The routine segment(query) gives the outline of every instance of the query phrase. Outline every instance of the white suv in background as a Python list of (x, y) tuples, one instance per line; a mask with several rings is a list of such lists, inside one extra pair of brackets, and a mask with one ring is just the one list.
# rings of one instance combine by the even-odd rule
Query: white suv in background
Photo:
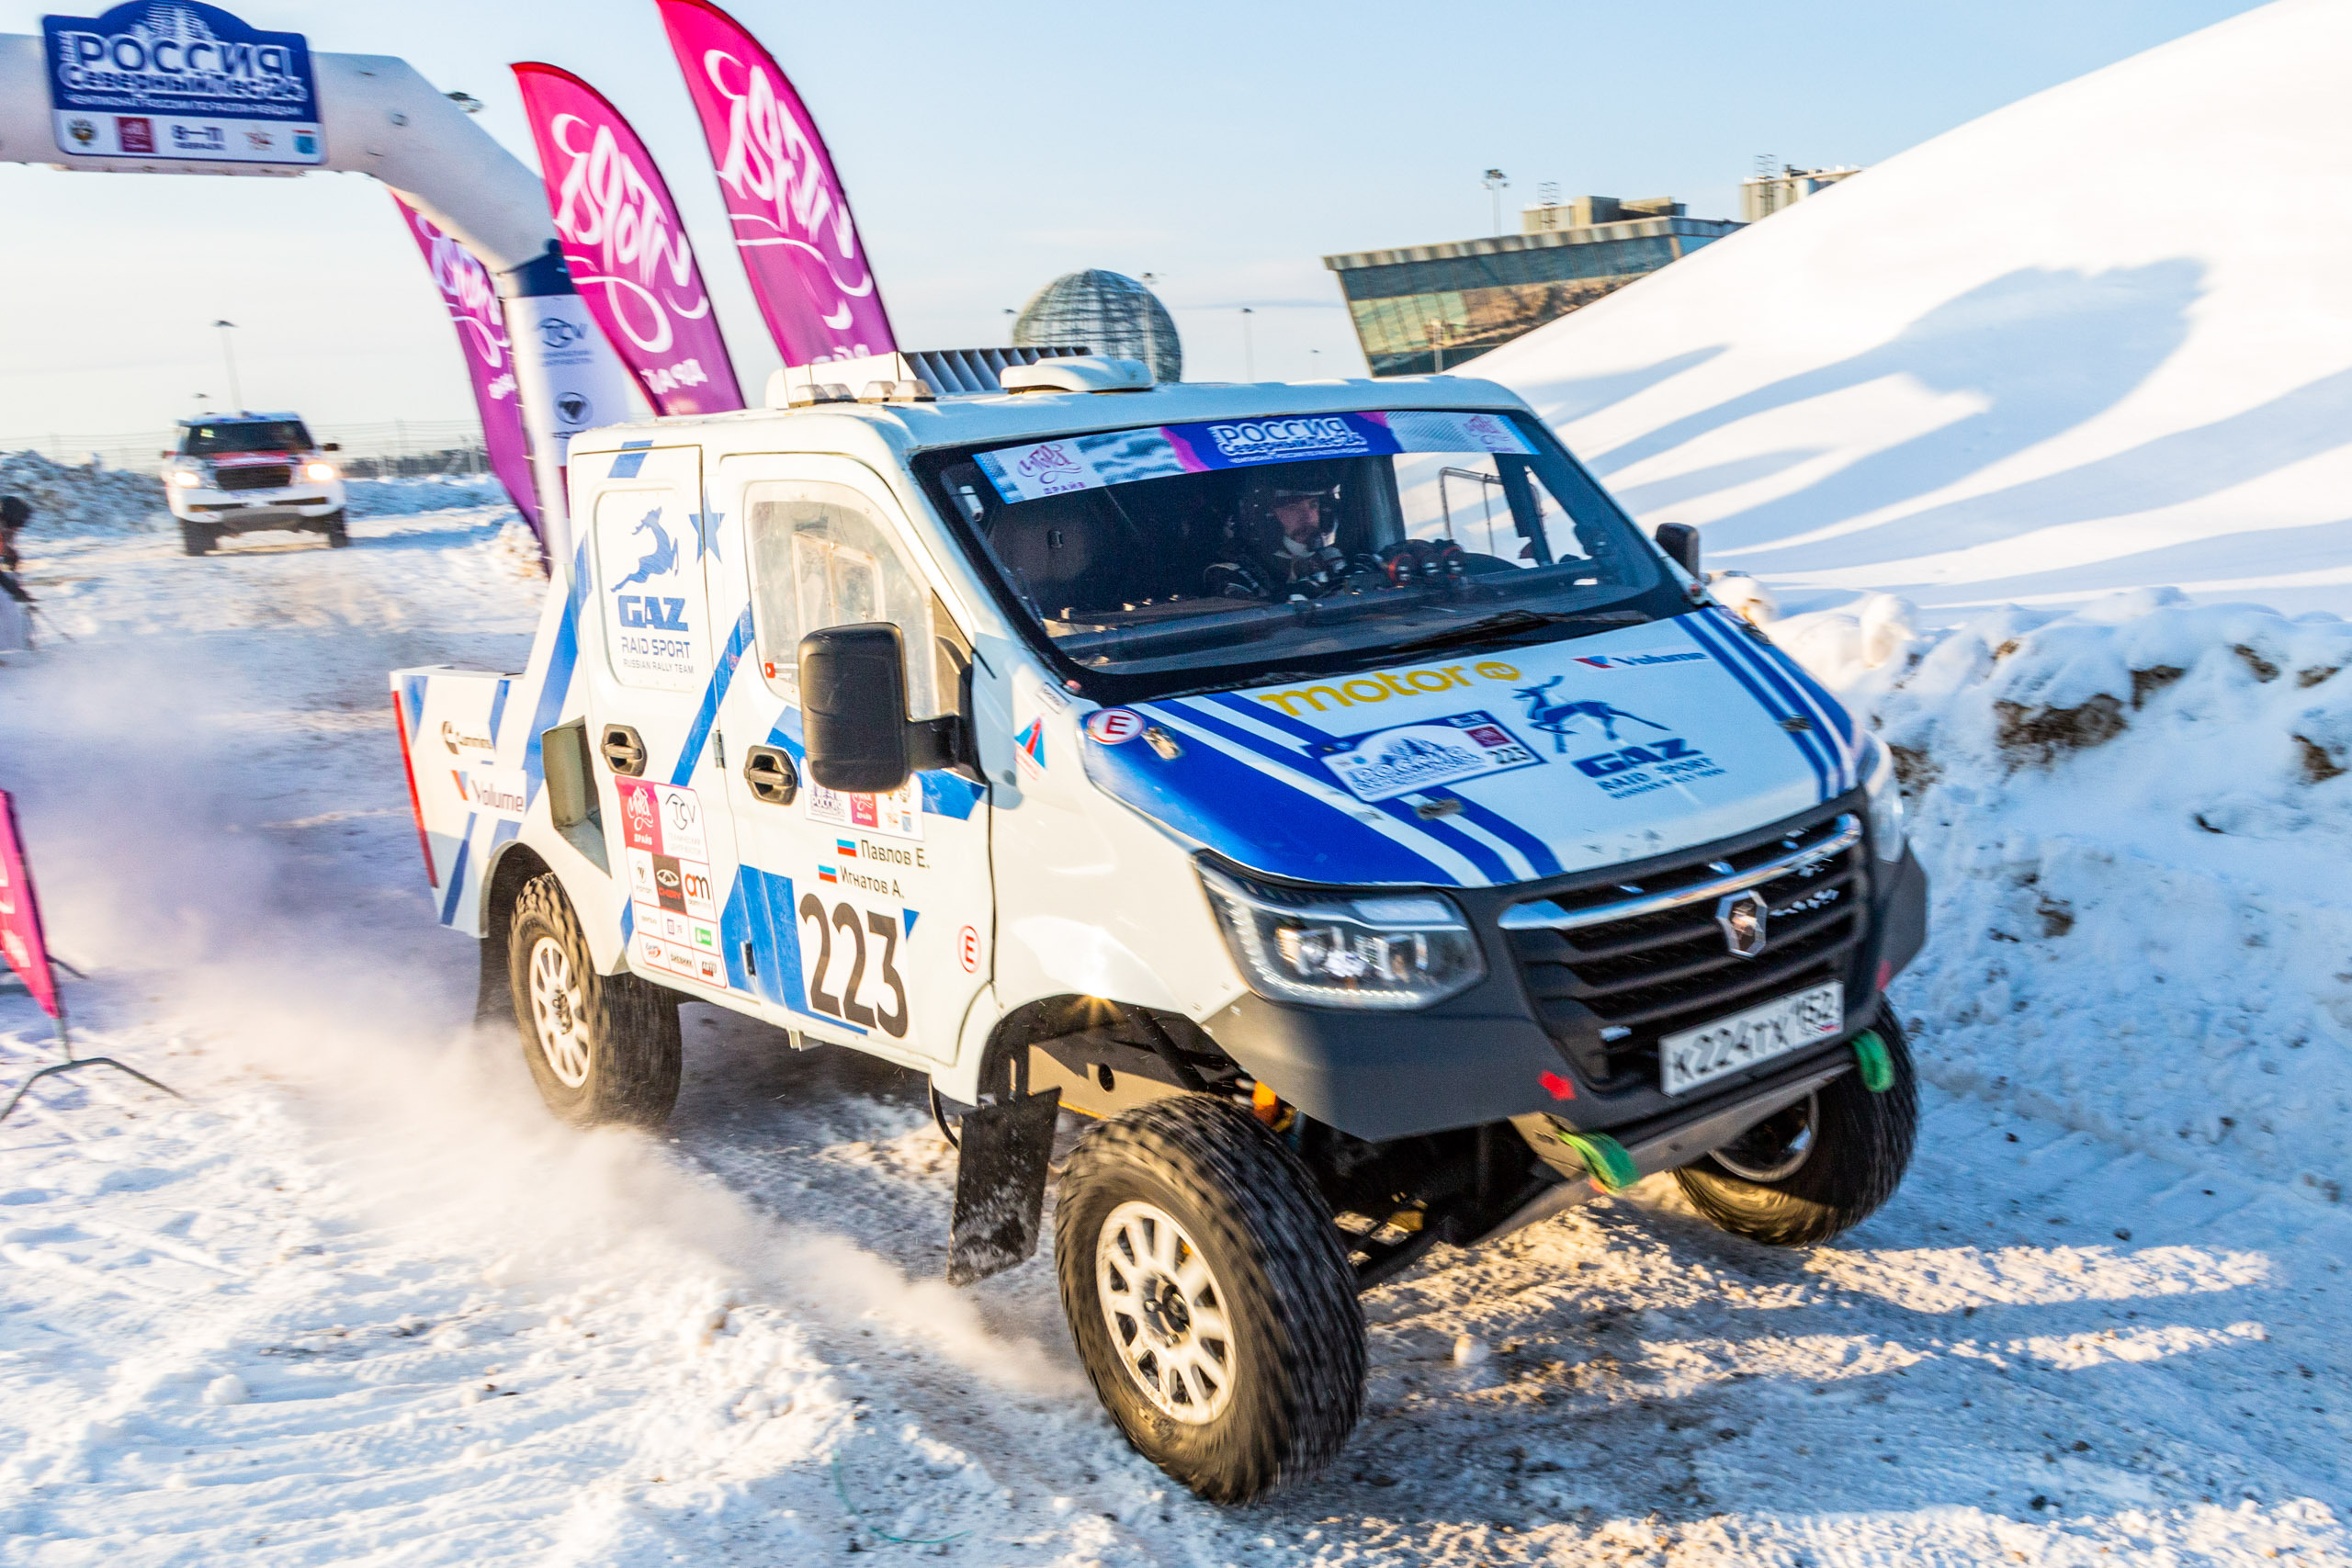
[(324, 455), (338, 450), (336, 444), (317, 445), (296, 413), (247, 413), (181, 422), (176, 450), (165, 452), (165, 490), (170, 510), (180, 525), (187, 554), (207, 555), (224, 536), (254, 531), (283, 529), (322, 533), (332, 548), (348, 545), (345, 521), (345, 492), (339, 470)]

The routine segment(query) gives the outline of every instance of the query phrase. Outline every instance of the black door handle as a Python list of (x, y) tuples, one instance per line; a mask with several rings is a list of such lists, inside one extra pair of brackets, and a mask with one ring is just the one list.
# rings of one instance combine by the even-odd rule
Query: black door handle
[(742, 775), (755, 798), (768, 804), (791, 805), (796, 798), (799, 784), (797, 770), (789, 754), (779, 748), (759, 744), (749, 749), (744, 758)]
[(638, 731), (625, 725), (611, 724), (605, 727), (601, 734), (600, 751), (613, 773), (628, 776), (642, 776), (648, 754)]

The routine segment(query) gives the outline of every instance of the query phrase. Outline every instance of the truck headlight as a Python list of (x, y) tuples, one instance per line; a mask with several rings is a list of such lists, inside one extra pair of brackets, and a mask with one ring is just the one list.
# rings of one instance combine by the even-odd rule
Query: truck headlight
[(1447, 898), (1426, 893), (1395, 895), (1287, 889), (1255, 884), (1204, 865), (1199, 872), (1229, 946), (1251, 990), (1270, 999), (1329, 1007), (1394, 1009), (1422, 1008), (1467, 988), (1484, 976), (1485, 964), (1477, 941), (1458, 909)]
[(203, 482), (203, 476), (197, 471), (187, 469), (179, 469), (169, 473), (168, 482), (175, 487), (183, 488), (196, 488)]
[(309, 481), (324, 482), (335, 480), (339, 477), (333, 464), (322, 461), (306, 463), (303, 469), (304, 478)]
[(1893, 862), (1901, 859), (1905, 844), (1905, 807), (1895, 777), (1891, 750), (1874, 735), (1867, 737), (1863, 761), (1871, 838), (1876, 856), (1883, 861)]

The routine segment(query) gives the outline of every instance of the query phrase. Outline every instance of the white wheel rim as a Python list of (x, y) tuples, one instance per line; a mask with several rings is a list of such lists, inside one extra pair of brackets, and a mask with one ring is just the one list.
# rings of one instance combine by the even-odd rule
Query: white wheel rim
[(1096, 1268), (1098, 1294), (1111, 1336), (1111, 1347), (1139, 1391), (1164, 1415), (1189, 1425), (1205, 1424), (1220, 1416), (1231, 1402), (1238, 1355), (1225, 1292), (1190, 1235), (1163, 1209), (1142, 1201), (1127, 1201), (1114, 1209), (1098, 1235)]
[(582, 998), (561, 944), (550, 936), (537, 939), (528, 960), (529, 998), (536, 1037), (550, 1070), (566, 1088), (578, 1089), (585, 1082), (590, 1069), (589, 1043), (582, 1025)]

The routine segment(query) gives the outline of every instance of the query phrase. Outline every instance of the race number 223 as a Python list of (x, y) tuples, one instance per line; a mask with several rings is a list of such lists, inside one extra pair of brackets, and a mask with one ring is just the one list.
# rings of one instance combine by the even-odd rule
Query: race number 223
[[(865, 1028), (878, 1028), (892, 1038), (905, 1037), (909, 1022), (906, 990), (894, 963), (900, 932), (897, 917), (880, 912), (862, 910), (844, 901), (829, 908), (815, 893), (802, 897), (797, 909), (802, 922), (814, 922), (817, 954), (808, 983), (808, 1002), (815, 1010)], [(875, 984), (888, 990), (889, 1009), (859, 999), (867, 987), (869, 962), (868, 933), (880, 940)], [(835, 932), (843, 933), (842, 956), (847, 964), (846, 973), (835, 977)], [(838, 983), (838, 993), (829, 988)]]

